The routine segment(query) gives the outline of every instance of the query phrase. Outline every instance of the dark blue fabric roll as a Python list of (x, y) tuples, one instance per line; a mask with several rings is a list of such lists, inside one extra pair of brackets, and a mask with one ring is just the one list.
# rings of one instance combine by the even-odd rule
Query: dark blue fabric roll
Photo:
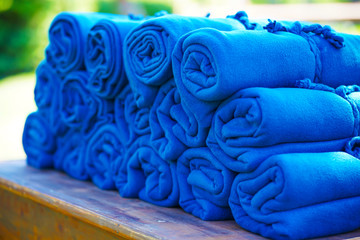
[(163, 16), (154, 18), (146, 21), (131, 31), (125, 39), (124, 48), (124, 64), (130, 84), (135, 96), (136, 102), (139, 107), (151, 106), (155, 99), (158, 87), (173, 77), (171, 65), (171, 55), (174, 47), (178, 39), (184, 34), (195, 29), (203, 27), (211, 27), (226, 31), (237, 29), (246, 29), (239, 21), (230, 18), (226, 19), (212, 19), (204, 17), (188, 17), (169, 14)]
[(87, 173), (89, 174), (94, 184), (98, 186), (99, 188), (107, 190), (111, 189), (115, 189), (115, 185), (113, 173), (113, 165), (118, 161), (123, 161), (125, 153), (125, 149), (124, 144), (119, 137), (119, 133), (121, 130), (116, 127), (115, 124), (108, 123), (100, 127), (90, 138), (87, 144), (86, 149), (86, 164), (85, 164)]
[(125, 37), (130, 30), (140, 24), (141, 21), (130, 20), (129, 17), (120, 15), (111, 19), (105, 19), (101, 20), (94, 25), (89, 32), (87, 39), (86, 46), (85, 63), (87, 71), (90, 73), (89, 86), (90, 90), (95, 94), (101, 97), (111, 99), (117, 96), (125, 85), (128, 83), (123, 64), (123, 44)]
[(307, 239), (341, 233), (354, 230), (360, 227), (360, 190), (357, 185), (360, 180), (360, 160), (344, 152), (327, 152), (325, 153), (304, 153), (275, 155), (263, 162), (258, 169), (250, 173), (240, 173), (235, 179), (231, 192), (229, 203), (236, 221), (240, 226), (248, 230), (273, 239)]
[[(281, 31), (272, 31), (276, 33), (261, 31), (233, 31), (223, 32), (215, 29), (207, 28), (192, 31), (181, 37), (174, 49), (172, 59), (174, 78), (177, 85), (184, 109), (197, 123), (199, 136), (205, 136), (210, 126), (213, 112), (221, 102), (239, 90), (251, 87), (290, 87), (295, 86), (297, 80), (308, 78), (315, 82), (320, 82), (335, 87), (344, 84), (355, 84), (360, 83), (360, 59), (359, 55), (360, 49), (360, 36), (330, 33), (331, 37), (319, 34), (305, 33), (301, 32), (297, 34)], [(199, 138), (198, 146), (203, 145), (203, 138)], [(343, 39), (347, 47), (340, 46)], [(181, 139), (186, 145), (186, 139)], [(183, 132), (187, 133), (185, 128)]]
[(232, 214), (228, 204), (228, 200), (235, 173), (227, 169), (211, 152), (208, 148), (204, 147), (205, 148), (192, 148), (187, 150), (182, 154), (177, 163), (177, 174), (180, 192), (180, 197), (179, 204), (184, 210), (203, 220), (219, 220), (232, 219)]
[(101, 121), (108, 121), (101, 118), (107, 118), (107, 114), (113, 112), (113, 102), (102, 99), (90, 93), (88, 86), (88, 82), (89, 76), (87, 72), (81, 71), (70, 73), (62, 82), (61, 86), (60, 101), (60, 113), (63, 121), (68, 127), (80, 129), (85, 135), (92, 131), (95, 124)]
[[(349, 138), (358, 135), (359, 129), (359, 117), (354, 115), (354, 111), (349, 101), (332, 92), (307, 89), (291, 88), (248, 88), (238, 92), (220, 105), (214, 116), (212, 126), (207, 140), (207, 144), (214, 154), (225, 165), (234, 171), (241, 172), (254, 170), (261, 161), (274, 154), (293, 152), (316, 152), (344, 150), (345, 144)], [(360, 96), (357, 91), (353, 96)]]
[(119, 134), (120, 137), (126, 146), (130, 146), (138, 137), (146, 135), (150, 133), (149, 116), (150, 108), (138, 108), (135, 102), (134, 96), (130, 88), (127, 84), (124, 88), (119, 96), (115, 100), (114, 108), (115, 120), (116, 126), (121, 130)]
[(173, 80), (169, 80), (167, 83), (160, 87), (159, 91), (150, 112), (150, 117), (151, 137), (150, 141), (152, 146), (162, 159), (166, 161), (173, 161), (177, 160), (180, 155), (185, 151), (186, 147), (182, 142), (180, 142), (173, 132), (173, 127), (177, 123), (173, 116), (174, 112), (178, 112), (175, 114), (182, 114), (182, 111), (179, 112), (179, 107), (181, 108), (180, 98)]
[[(138, 138), (125, 149), (126, 150), (123, 158), (118, 158), (113, 164), (111, 168), (113, 173), (114, 181), (117, 189), (118, 189), (120, 196), (127, 198), (138, 198), (140, 189), (144, 184), (144, 180), (142, 172), (135, 172), (137, 171), (132, 172), (132, 178), (128, 178), (128, 164), (129, 160), (135, 153), (139, 149), (144, 146), (148, 145), (150, 137), (149, 135), (145, 135)], [(138, 177), (135, 175), (138, 174)], [(138, 184), (139, 186), (135, 185)]]
[(63, 134), (68, 130), (66, 126), (61, 119), (60, 114), (60, 105), (59, 101), (60, 89), (60, 82), (61, 80), (58, 76), (55, 71), (46, 61), (42, 61), (39, 65), (36, 70), (36, 83), (35, 87), (34, 92), (35, 101), (39, 111), (43, 112), (44, 117), (49, 121), (50, 127), (54, 134), (59, 136)]
[(85, 70), (84, 59), (86, 38), (92, 26), (101, 19), (115, 16), (111, 14), (91, 13), (78, 13), (62, 12), (55, 17), (51, 24), (49, 31), (49, 44), (45, 51), (46, 55), (46, 59), (51, 66), (55, 68), (60, 77), (65, 77), (69, 72), (80, 70)]
[(169, 163), (165, 161), (148, 145), (142, 144), (149, 140), (149, 136), (144, 136), (140, 138), (140, 142), (134, 142), (135, 145), (129, 149), (129, 153), (127, 153), (125, 161), (118, 165), (119, 172), (116, 183), (119, 190), (120, 195), (124, 197), (138, 197), (143, 200), (159, 206), (172, 207), (178, 206), (179, 195), (179, 191), (176, 173), (176, 163)]
[(22, 140), (24, 150), (27, 156), (26, 160), (28, 165), (38, 168), (53, 168), (53, 155), (56, 150), (56, 139), (46, 118), (38, 111), (29, 114), (26, 120), (23, 133)]

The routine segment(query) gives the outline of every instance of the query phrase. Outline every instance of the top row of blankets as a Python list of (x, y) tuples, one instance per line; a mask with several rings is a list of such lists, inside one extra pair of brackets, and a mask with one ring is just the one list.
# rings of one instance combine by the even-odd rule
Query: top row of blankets
[(38, 67), (35, 97), (38, 111), (29, 115), (24, 128), (23, 143), (29, 165), (40, 168), (52, 167), (64, 171), (76, 179), (91, 180), (102, 189), (118, 189), (122, 197), (137, 197), (157, 205), (172, 207), (180, 205), (184, 210), (204, 220), (222, 220), (234, 218), (241, 227), (264, 236), (276, 239), (303, 239), (347, 232), (360, 227), (360, 167), (358, 143), (360, 112), (360, 59), (360, 36), (339, 33), (326, 26), (301, 22), (275, 21), (250, 21), (244, 11), (225, 18), (187, 17), (161, 12), (152, 17), (126, 16), (97, 13), (60, 13), (53, 21), (49, 30), (49, 45), (45, 50), (46, 58)]

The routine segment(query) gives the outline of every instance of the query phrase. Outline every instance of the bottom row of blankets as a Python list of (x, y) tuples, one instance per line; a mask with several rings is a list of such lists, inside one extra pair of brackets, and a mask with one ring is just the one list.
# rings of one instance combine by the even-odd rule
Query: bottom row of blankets
[[(358, 116), (354, 118), (353, 109), (360, 100), (360, 92), (353, 92), (344, 98), (333, 92), (296, 88), (285, 89), (249, 88), (223, 103), (216, 111), (207, 141), (208, 147), (192, 148), (185, 150), (178, 160), (170, 163), (163, 160), (151, 147), (151, 134), (140, 136), (126, 149), (120, 139), (121, 131), (119, 125), (109, 122), (94, 125), (89, 138), (84, 138), (80, 132), (67, 133), (57, 139), (51, 135), (47, 118), (38, 111), (30, 114), (26, 122), (23, 141), (29, 164), (35, 166), (40, 162), (53, 161), (54, 167), (65, 171), (75, 178), (85, 180), (91, 178), (96, 185), (103, 189), (118, 189), (122, 197), (138, 197), (143, 200), (161, 206), (174, 207), (179, 205), (186, 211), (205, 220), (221, 220), (234, 218), (241, 227), (262, 235), (277, 239), (294, 239), (328, 235), (354, 230), (360, 226), (360, 161), (353, 156), (358, 154), (357, 144), (360, 139), (351, 137), (358, 129)], [(126, 121), (136, 117), (131, 113), (134, 103), (125, 98), (128, 103), (122, 113)], [(231, 139), (236, 135), (248, 136), (245, 141)], [(256, 136), (250, 136), (247, 132), (257, 132)], [(60, 140), (62, 148), (55, 149)], [(342, 91), (348, 91), (349, 87), (343, 87)], [(47, 155), (43, 152), (53, 152), (53, 155)], [(41, 148), (43, 155), (38, 155)], [(344, 152), (344, 146), (349, 153)]]
[(186, 211), (204, 220), (219, 220), (234, 219), (244, 229), (275, 239), (301, 239), (331, 235), (354, 230), (360, 226), (360, 167), (359, 154), (360, 88), (353, 84), (360, 82), (360, 37), (334, 33), (330, 28), (317, 25), (305, 26), (298, 22), (288, 27), (272, 21), (264, 29), (254, 30), (237, 19), (218, 19), (195, 17), (184, 17), (170, 14), (134, 21), (125, 17), (110, 16), (96, 23), (103, 15), (62, 13), (54, 19), (49, 31), (50, 44), (46, 51), (46, 59), (38, 66), (34, 98), (39, 109), (27, 117), (23, 135), (23, 144), (29, 165), (39, 168), (56, 168), (79, 180), (91, 180), (102, 189), (117, 189), (122, 197), (137, 198), (164, 207), (181, 207)]

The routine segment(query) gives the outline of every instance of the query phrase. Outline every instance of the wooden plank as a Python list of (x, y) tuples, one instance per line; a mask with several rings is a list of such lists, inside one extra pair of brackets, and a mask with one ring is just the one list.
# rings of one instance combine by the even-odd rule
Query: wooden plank
[[(192, 216), (177, 208), (166, 208), (158, 207), (136, 199), (125, 199), (120, 197), (116, 191), (104, 191), (97, 188), (91, 183), (78, 181), (71, 178), (62, 173), (51, 170), (39, 170), (26, 166), (24, 161), (0, 162), (0, 239), (39, 239), (89, 239), (112, 239), (116, 238), (139, 239), (250, 239), (263, 239), (263, 238), (243, 230), (233, 221), (224, 221), (206, 222)], [(351, 233), (325, 238), (327, 239), (348, 239), (360, 236), (360, 230)]]

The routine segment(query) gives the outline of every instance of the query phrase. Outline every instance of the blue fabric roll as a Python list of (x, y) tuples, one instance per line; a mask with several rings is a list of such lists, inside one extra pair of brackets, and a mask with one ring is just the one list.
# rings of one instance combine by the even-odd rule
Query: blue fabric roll
[(125, 148), (123, 143), (119, 137), (119, 133), (121, 130), (117, 128), (114, 124), (108, 123), (100, 127), (90, 138), (87, 144), (86, 149), (86, 162), (85, 164), (87, 173), (89, 174), (94, 184), (100, 188), (107, 190), (111, 189), (115, 189), (115, 185), (113, 173), (113, 165), (118, 161), (123, 161), (125, 153)]
[[(293, 152), (311, 152), (336, 151), (343, 150), (349, 138), (358, 135), (359, 127), (359, 118), (355, 116), (352, 106), (349, 102), (335, 93), (317, 90), (294, 88), (248, 88), (238, 92), (220, 105), (214, 116), (212, 126), (207, 140), (207, 144), (214, 154), (225, 165), (234, 171), (241, 172), (254, 170), (261, 161), (274, 154)], [(352, 96), (360, 96), (360, 93), (356, 92)]]
[(325, 153), (306, 153), (274, 155), (261, 164), (259, 168), (250, 173), (240, 173), (235, 179), (231, 192), (229, 203), (236, 221), (240, 226), (248, 230), (273, 239), (307, 239), (341, 233), (354, 230), (360, 226), (360, 191), (358, 184), (360, 177), (360, 160), (344, 152), (327, 152)]
[(46, 61), (42, 61), (39, 65), (36, 70), (36, 83), (35, 87), (34, 92), (35, 101), (39, 111), (43, 112), (44, 117), (49, 121), (50, 127), (54, 134), (59, 136), (63, 134), (68, 130), (66, 126), (61, 119), (60, 114), (60, 105), (59, 101), (60, 87), (60, 82), (61, 80), (58, 76), (55, 71)]
[(159, 91), (150, 112), (150, 117), (151, 137), (150, 141), (152, 146), (162, 159), (166, 161), (173, 161), (177, 160), (180, 155), (185, 151), (186, 147), (182, 142), (180, 142), (173, 132), (173, 126), (178, 123), (175, 120), (172, 115), (176, 110), (178, 114), (182, 114), (182, 111), (179, 112), (179, 106), (181, 109), (180, 99), (175, 84), (174, 80), (169, 80), (167, 83), (160, 87)]
[(138, 108), (135, 102), (134, 96), (132, 92), (130, 87), (127, 85), (122, 91), (120, 95), (115, 99), (114, 110), (115, 118), (115, 122), (117, 126), (120, 130), (120, 137), (126, 146), (130, 146), (138, 137), (146, 135), (150, 133), (149, 116), (150, 108)]
[(53, 155), (56, 150), (56, 139), (47, 120), (44, 117), (39, 111), (29, 114), (26, 120), (23, 133), (22, 140), (24, 150), (27, 156), (26, 160), (28, 165), (38, 168), (53, 168)]
[(185, 151), (179, 159), (177, 163), (177, 174), (180, 192), (180, 197), (179, 204), (184, 210), (203, 220), (219, 220), (232, 219), (232, 214), (228, 204), (228, 202), (230, 191), (235, 175), (235, 173), (227, 169), (211, 152), (208, 148), (204, 147), (205, 148), (192, 148)]
[[(197, 122), (199, 136), (205, 136), (210, 126), (213, 112), (221, 102), (239, 90), (251, 87), (290, 87), (295, 86), (297, 80), (308, 78), (315, 82), (320, 82), (335, 87), (344, 84), (360, 83), (360, 46), (360, 37), (355, 35), (337, 34), (331, 33), (331, 37), (319, 34), (305, 33), (301, 32), (297, 34), (283, 31), (276, 31), (272, 33), (265, 31), (230, 31), (226, 32), (208, 28), (195, 30), (182, 36), (174, 48), (172, 59), (174, 77), (182, 102), (185, 111), (190, 113), (190, 118)], [(199, 138), (198, 146), (203, 145), (203, 138)], [(346, 47), (339, 46), (344, 40)], [(190, 135), (184, 128), (182, 131)], [(334, 41), (338, 36), (339, 40)]]
[(226, 31), (237, 29), (246, 29), (239, 21), (230, 18), (226, 19), (211, 19), (204, 17), (187, 17), (170, 14), (154, 18), (146, 21), (131, 31), (125, 39), (124, 48), (124, 64), (130, 84), (135, 96), (136, 102), (139, 107), (151, 106), (155, 99), (158, 87), (173, 77), (171, 63), (171, 55), (176, 42), (183, 34), (202, 27), (211, 27)]
[(69, 72), (80, 70), (85, 70), (84, 59), (86, 38), (92, 26), (101, 19), (115, 16), (111, 14), (91, 13), (78, 13), (62, 12), (54, 18), (49, 29), (49, 44), (45, 51), (46, 55), (46, 59), (51, 66), (55, 68), (60, 77), (65, 77)]
[(145, 135), (138, 138), (125, 149), (126, 150), (123, 158), (118, 158), (111, 167), (113, 174), (115, 185), (119, 192), (120, 196), (127, 198), (138, 198), (140, 189), (144, 184), (143, 173), (134, 171), (130, 173), (132, 173), (132, 177), (128, 179), (128, 164), (129, 160), (135, 153), (139, 149), (144, 146), (148, 145), (150, 137), (149, 135)]
[[(120, 195), (124, 197), (138, 197), (143, 200), (159, 206), (170, 207), (178, 206), (179, 195), (179, 191), (176, 173), (176, 163), (169, 163), (165, 161), (148, 145), (135, 142), (135, 147), (130, 148), (127, 158), (122, 164), (118, 164), (121, 171), (117, 176), (117, 185)], [(140, 141), (145, 142), (149, 136), (144, 136)]]
[(113, 102), (102, 99), (90, 93), (88, 86), (88, 82), (89, 76), (87, 72), (81, 71), (70, 73), (62, 82), (60, 92), (60, 112), (62, 120), (68, 127), (80, 129), (86, 135), (93, 130), (95, 124), (101, 121), (108, 121), (102, 118), (107, 118), (109, 113), (113, 113)]
[(111, 99), (117, 96), (125, 85), (128, 83), (123, 64), (123, 55), (122, 51), (124, 38), (130, 30), (140, 24), (141, 21), (130, 20), (128, 16), (119, 16), (116, 18), (101, 20), (94, 25), (89, 32), (87, 39), (86, 46), (85, 63), (87, 71), (91, 74), (89, 79), (90, 89), (93, 93), (101, 97)]

